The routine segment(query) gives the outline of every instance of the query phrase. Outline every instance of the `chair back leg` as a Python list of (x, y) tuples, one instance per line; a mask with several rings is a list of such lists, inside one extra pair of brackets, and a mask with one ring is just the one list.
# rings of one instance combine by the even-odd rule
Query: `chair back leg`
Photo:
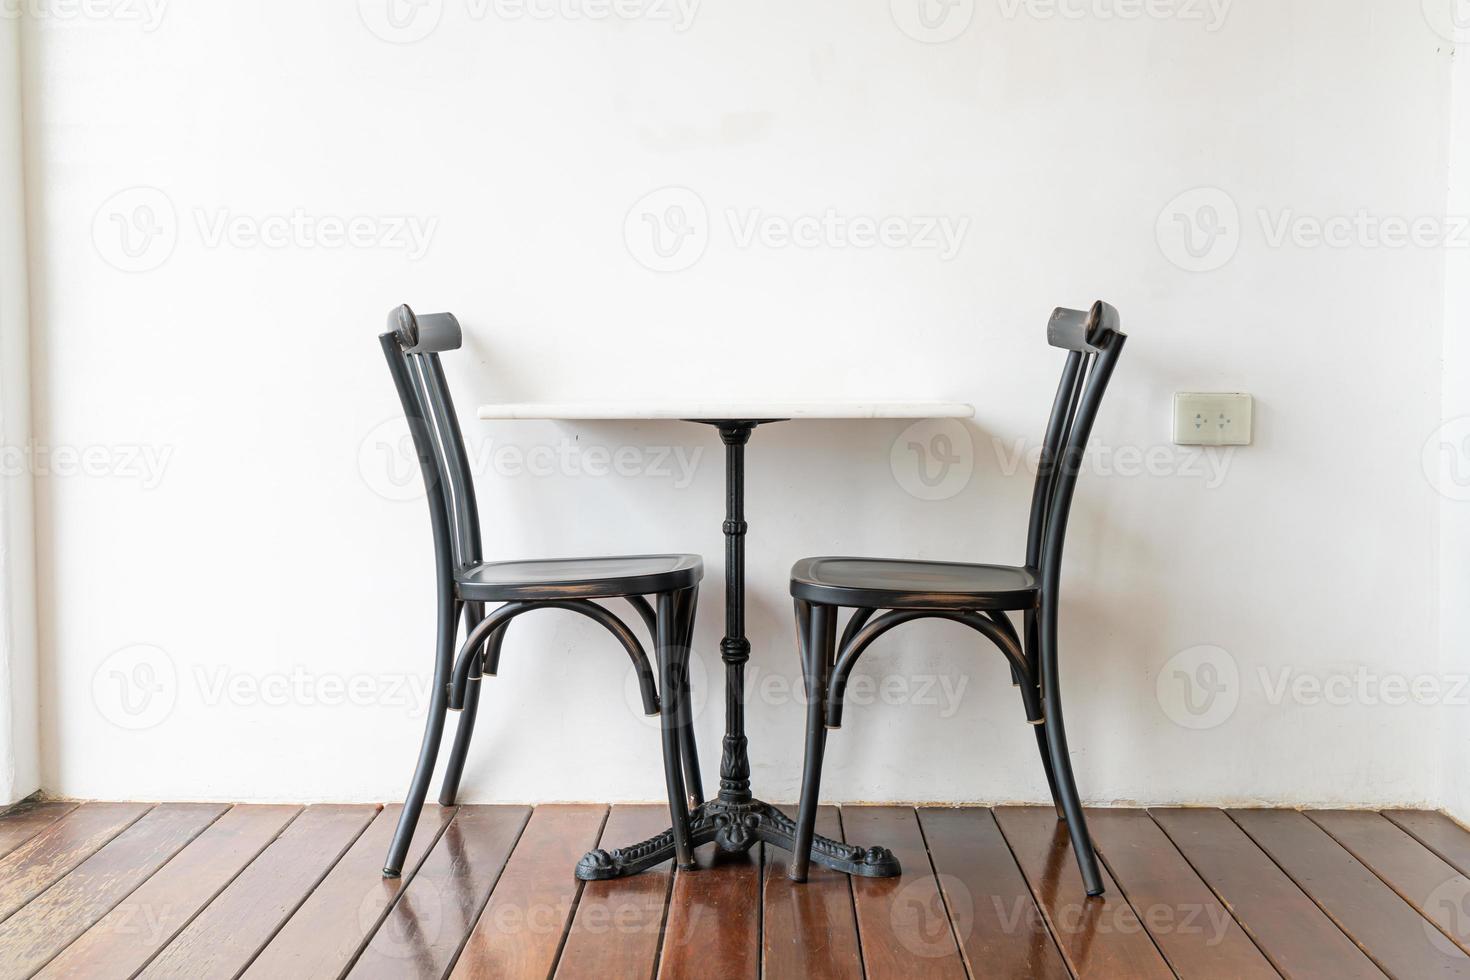
[(805, 756), (797, 821), (797, 828), (787, 875), (792, 881), (803, 882), (807, 880), (819, 798), (821, 774), (827, 732), (825, 724), (828, 672), (833, 659), (835, 639), (835, 609), (830, 606), (797, 603), (797, 617), (802, 633), (802, 664), (808, 700)]
[(680, 637), (677, 644), (680, 668), (677, 673), (679, 741), (685, 784), (686, 796), (691, 812), (705, 803), (697, 747), (693, 726), (692, 695), (689, 666), (693, 653), (693, 637), (698, 588), (686, 590), (683, 596), (680, 623)]
[(1050, 760), (1050, 773), (1062, 816), (1066, 824), (1087, 893), (1090, 897), (1102, 895), (1104, 891), (1095, 853), (1087, 828), (1071, 765), (1062, 713), (1057, 664), (1057, 615), (1054, 601), (1043, 595), (1039, 629), (1041, 676), (1045, 721), (1043, 726)]
[(438, 614), (434, 679), (419, 758), (383, 870), (383, 877), (396, 878), (400, 875), (434, 771), (447, 714), (448, 693), (459, 609), (451, 591), (441, 582)]

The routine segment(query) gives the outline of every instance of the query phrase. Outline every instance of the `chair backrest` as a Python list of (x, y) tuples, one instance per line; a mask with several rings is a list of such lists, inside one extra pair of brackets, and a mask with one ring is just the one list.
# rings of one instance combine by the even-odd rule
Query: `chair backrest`
[(1054, 310), (1047, 327), (1048, 343), (1068, 353), (1044, 437), (1031, 508), (1026, 557), (1027, 566), (1041, 569), (1043, 590), (1056, 587), (1067, 520), (1077, 478), (1100, 403), (1127, 337), (1121, 331), (1118, 311), (1100, 300), (1088, 312), (1061, 308)]
[(478, 509), (462, 433), (439, 357), (440, 352), (458, 349), (462, 343), (462, 330), (452, 313), (417, 315), (405, 304), (390, 312), (387, 331), (379, 336), (410, 430), (431, 510), (438, 560), (454, 570), (482, 559)]

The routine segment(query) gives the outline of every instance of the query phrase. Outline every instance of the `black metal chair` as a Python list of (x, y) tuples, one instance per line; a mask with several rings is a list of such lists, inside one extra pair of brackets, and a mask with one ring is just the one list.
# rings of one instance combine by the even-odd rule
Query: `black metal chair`
[[(991, 640), (1009, 660), (1013, 681), (1019, 686), (1027, 719), (1035, 727), (1047, 780), (1060, 817), (1066, 821), (1088, 895), (1101, 895), (1103, 887), (1073, 776), (1064, 730), (1057, 666), (1057, 618), (1063, 541), (1078, 472), (1099, 405), (1126, 339), (1115, 308), (1099, 301), (1087, 312), (1057, 308), (1047, 325), (1050, 345), (1069, 351), (1045, 435), (1031, 507), (1025, 565), (1013, 566), (836, 557), (805, 558), (794, 565), (791, 579), (808, 701), (806, 745), (797, 837), (787, 874), (795, 881), (806, 881), (827, 729), (840, 728), (845, 687), (854, 665), (877, 638), (902, 623), (925, 618), (947, 619), (967, 625)], [(838, 644), (834, 641), (837, 610), (844, 606), (854, 608)], [(1024, 643), (1007, 614), (1022, 612)]]
[[(687, 665), (703, 559), (686, 554), (498, 562), (483, 562), (477, 504), (462, 435), (438, 354), (461, 347), (462, 333), (452, 313), (417, 316), (405, 305), (390, 313), (388, 329), (379, 339), (408, 422), (426, 490), (434, 542), (438, 609), (433, 688), (419, 759), (383, 871), (385, 878), (399, 876), (434, 772), (448, 710), (461, 712), (439, 799), (443, 806), (454, 803), (474, 726), (482, 675), (496, 675), (507, 626), (513, 618), (534, 609), (551, 608), (580, 613), (607, 628), (625, 648), (637, 673), (643, 707), (648, 714), (662, 714), (662, 749), (677, 861), (681, 867), (693, 867), (688, 811), (704, 802), (690, 710)], [(625, 623), (594, 599), (622, 598), (633, 607), (654, 640), (658, 669), (657, 683), (642, 645)], [(456, 657), (454, 645), (461, 617), (466, 634)], [(486, 603), (504, 604), (485, 616)]]

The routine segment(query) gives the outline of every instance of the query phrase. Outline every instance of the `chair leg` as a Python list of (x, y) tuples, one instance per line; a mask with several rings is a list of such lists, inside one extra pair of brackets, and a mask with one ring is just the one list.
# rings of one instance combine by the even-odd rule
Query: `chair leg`
[[(1039, 638), (1037, 617), (1035, 611), (1027, 611), (1024, 615), (1023, 627), (1024, 631), (1025, 652), (1033, 676), (1045, 702), (1045, 686), (1041, 681), (1039, 655)], [(1051, 758), (1045, 722), (1034, 727), (1039, 753), (1048, 787), (1059, 819), (1064, 819), (1054, 771)]]
[(1040, 618), (1040, 656), (1045, 720), (1044, 729), (1060, 805), (1088, 896), (1100, 896), (1104, 891), (1095, 853), (1088, 832), (1071, 765), (1062, 712), (1058, 679), (1057, 634), (1057, 621), (1055, 605), (1043, 605)]
[(678, 714), (679, 726), (679, 739), (686, 794), (691, 810), (696, 809), (703, 804), (704, 798), (698, 753), (693, 724), (692, 696), (689, 671), (692, 649), (698, 586), (685, 593), (680, 636), (677, 645), (680, 657)]
[[(483, 674), (477, 665), (471, 676), (465, 692), (464, 706), (459, 714), (454, 740), (441, 787), (439, 802), (441, 806), (451, 806), (455, 804), (475, 724)], [(483, 649), (483, 656), (488, 661), (492, 656), (497, 659), (508, 623), (491, 633)], [(470, 604), (465, 617), (466, 630), (472, 629), (483, 615), (483, 604)]]
[(679, 625), (675, 613), (673, 593), (660, 593), (657, 598), (657, 637), (656, 648), (659, 676), (661, 716), (660, 725), (665, 773), (677, 867), (685, 869), (694, 867), (689, 824), (689, 814), (682, 772), (679, 723), (680, 713), (679, 682), (677, 678), (679, 657), (678, 650)]
[(826, 739), (825, 713), (828, 677), (835, 639), (835, 610), (832, 606), (814, 605), (804, 611), (798, 602), (798, 622), (808, 620), (805, 639), (802, 643), (802, 666), (808, 697), (805, 757), (795, 837), (787, 875), (793, 882), (807, 881), (819, 797), (821, 773)]
[(434, 679), (419, 758), (382, 873), (385, 878), (397, 878), (401, 873), (433, 774), (445, 724), (459, 605), (450, 594), (446, 594), (441, 582), (437, 628)]

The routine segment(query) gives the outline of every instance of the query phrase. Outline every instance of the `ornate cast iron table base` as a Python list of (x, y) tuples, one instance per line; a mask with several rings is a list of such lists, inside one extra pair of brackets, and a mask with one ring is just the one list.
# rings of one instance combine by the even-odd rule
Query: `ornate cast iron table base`
[[(774, 806), (752, 798), (743, 702), (744, 670), (751, 648), (744, 633), (745, 589), (744, 448), (756, 426), (781, 419), (692, 419), (716, 426), (726, 449), (726, 516), (722, 528), (725, 536), (726, 634), (721, 644), (721, 658), (725, 667), (725, 726), (718, 798), (699, 805), (690, 814), (691, 846), (713, 842), (727, 852), (746, 852), (759, 840), (791, 851), (796, 837), (796, 824)], [(602, 880), (635, 874), (666, 861), (675, 854), (672, 829), (645, 841), (610, 851), (599, 849), (587, 853), (578, 864), (575, 875), (582, 880)], [(900, 874), (899, 862), (887, 848), (850, 845), (818, 836), (812, 841), (811, 862), (845, 873), (871, 877), (890, 877)]]
[[(721, 850), (732, 852), (748, 851), (758, 840), (791, 851), (796, 835), (796, 824), (776, 807), (758, 800), (742, 803), (731, 803), (716, 799), (705, 803), (691, 813), (691, 843), (694, 847), (714, 841)], [(576, 867), (576, 876), (583, 880), (603, 880), (635, 874), (666, 861), (675, 855), (672, 830), (666, 830), (648, 840), (613, 850), (596, 849), (583, 856)], [(811, 859), (813, 863), (845, 873), (868, 877), (891, 877), (899, 874), (900, 866), (895, 856), (886, 848), (845, 844), (818, 835), (812, 840)]]

